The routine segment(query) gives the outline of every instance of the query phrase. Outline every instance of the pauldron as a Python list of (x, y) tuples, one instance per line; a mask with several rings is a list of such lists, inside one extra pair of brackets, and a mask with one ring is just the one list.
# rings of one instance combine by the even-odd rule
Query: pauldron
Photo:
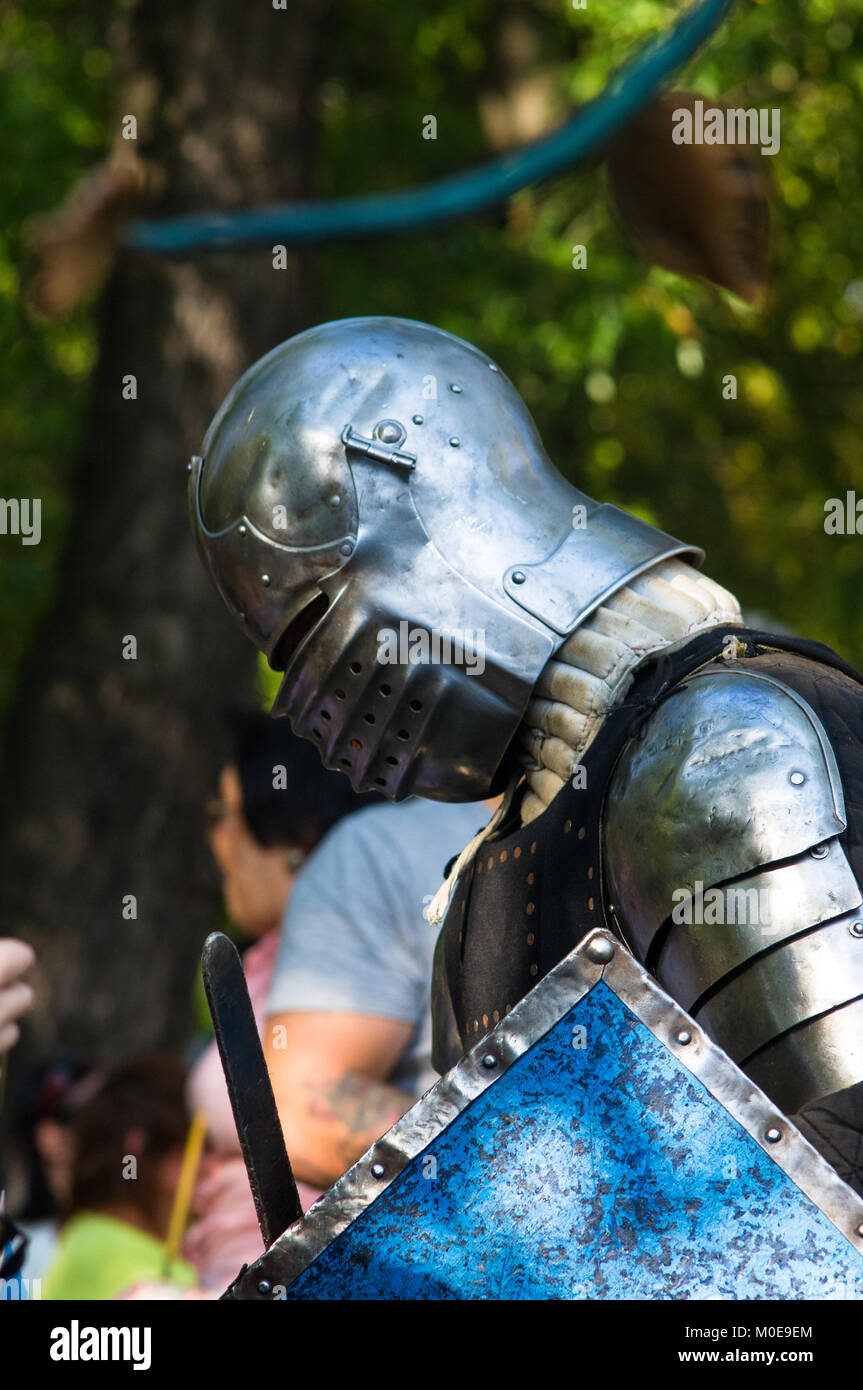
[(860, 739), (863, 686), (849, 674), (793, 652), (763, 651), (744, 660), (712, 662), (680, 683), (623, 750), (609, 786), (604, 816), (603, 867), (607, 915), (633, 951), (668, 992), (786, 1113), (863, 1080), (863, 897), (861, 893), (863, 818), (851, 795), (863, 769)]

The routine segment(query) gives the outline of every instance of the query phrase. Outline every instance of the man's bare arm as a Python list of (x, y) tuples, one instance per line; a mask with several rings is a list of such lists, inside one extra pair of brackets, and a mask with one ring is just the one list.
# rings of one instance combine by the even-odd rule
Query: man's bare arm
[(411, 1106), (411, 1096), (385, 1082), (412, 1036), (412, 1024), (399, 1020), (357, 1014), (288, 1012), (269, 1017), (264, 1030), (265, 1052), (288, 1151), (297, 1179), (319, 1186), (328, 1186)]

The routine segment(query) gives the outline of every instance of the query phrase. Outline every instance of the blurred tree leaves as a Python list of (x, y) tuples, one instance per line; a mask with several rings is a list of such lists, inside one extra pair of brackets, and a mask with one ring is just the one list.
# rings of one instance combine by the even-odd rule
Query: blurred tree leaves
[[(320, 250), (327, 316), (384, 313), (427, 319), (477, 342), (497, 359), (522, 390), (556, 463), (586, 491), (633, 509), (708, 550), (707, 572), (736, 591), (743, 602), (863, 662), (863, 540), (824, 534), (824, 501), (863, 486), (863, 261), (859, 252), (863, 214), (863, 16), (842, 0), (741, 0), (721, 32), (674, 85), (743, 105), (781, 108), (781, 151), (770, 163), (776, 179), (772, 285), (766, 304), (753, 311), (729, 295), (644, 264), (614, 222), (601, 165), (520, 193), (503, 208), (417, 235), (333, 244)], [(325, 198), (420, 183), (487, 158), (491, 137), (483, 116), (483, 96), (511, 92), (533, 64), (548, 74), (548, 121), (593, 96), (639, 41), (668, 24), (681, 7), (649, 0), (603, 0), (578, 11), (562, 0), (441, 0), (431, 9), (421, 0), (342, 0), (320, 106), (324, 135), (317, 194)], [(43, 544), (25, 549), (8, 536), (0, 544), (0, 710), (8, 699), (25, 640), (52, 591), (75, 440), (96, 340), (90, 317), (45, 329), (27, 324), (18, 301), (24, 219), (59, 202), (76, 177), (104, 153), (113, 82), (105, 35), (114, 10), (107, 0), (0, 4), (0, 115), (6, 135), (0, 267), (0, 348), (4, 360), (2, 495), (43, 497)], [(423, 116), (436, 115), (438, 139), (422, 139)], [(573, 269), (573, 246), (587, 246), (587, 268)], [(723, 400), (722, 381), (737, 378), (737, 400)], [(528, 55), (513, 61), (513, 32)]]
[(104, 0), (31, 0), (28, 4), (0, 3), (0, 125), (5, 132), (0, 227), (0, 355), (3, 387), (0, 399), (0, 496), (42, 498), (42, 543), (36, 547), (22, 547), (16, 538), (0, 536), (0, 713), (8, 706), (21, 658), (56, 581), (56, 563), (66, 521), (69, 473), (96, 348), (94, 325), (89, 315), (46, 328), (29, 323), (20, 302), (20, 282), (27, 259), (23, 230), (29, 217), (58, 203), (76, 178), (101, 156), (107, 141), (107, 114), (111, 98), (111, 58), (104, 45), (111, 6)]

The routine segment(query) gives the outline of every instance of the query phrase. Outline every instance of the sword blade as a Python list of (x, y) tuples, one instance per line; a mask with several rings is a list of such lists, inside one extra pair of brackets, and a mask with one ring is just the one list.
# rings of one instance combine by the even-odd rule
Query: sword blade
[(283, 1135), (240, 957), (234, 944), (223, 933), (212, 933), (205, 942), (202, 955), (202, 975), (239, 1139), (265, 1247), (269, 1247), (281, 1233), (303, 1215)]

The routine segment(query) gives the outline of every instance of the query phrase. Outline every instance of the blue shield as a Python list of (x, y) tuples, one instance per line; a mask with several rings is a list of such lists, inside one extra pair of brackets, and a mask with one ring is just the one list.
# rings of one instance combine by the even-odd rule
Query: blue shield
[(773, 1105), (667, 996), (611, 935), (594, 931), (242, 1276), (234, 1294), (253, 1299), (815, 1299), (863, 1297), (863, 1203)]

